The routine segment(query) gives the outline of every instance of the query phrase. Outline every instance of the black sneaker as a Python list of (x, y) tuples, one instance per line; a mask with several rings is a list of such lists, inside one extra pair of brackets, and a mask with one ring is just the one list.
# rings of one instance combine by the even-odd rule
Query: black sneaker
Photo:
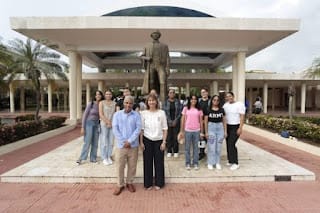
[(205, 153), (200, 153), (199, 156), (199, 160), (201, 160), (205, 157)]

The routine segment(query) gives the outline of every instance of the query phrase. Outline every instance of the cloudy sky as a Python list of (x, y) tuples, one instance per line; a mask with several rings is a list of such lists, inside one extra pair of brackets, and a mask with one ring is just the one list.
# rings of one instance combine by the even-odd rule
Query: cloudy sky
[(147, 5), (163, 5), (183, 7), (201, 11), (217, 17), (233, 17), (256, 18), (292, 18), (301, 20), (300, 31), (255, 54), (247, 59), (246, 64), (248, 70), (258, 69), (282, 73), (300, 72), (308, 68), (311, 64), (314, 58), (320, 57), (320, 41), (319, 37), (320, 25), (320, 0), (261, 0), (257, 1), (247, 0), (170, 0), (172, 1), (164, 0), (129, 0), (68, 0), (29, 0), (25, 1), (17, 0), (0, 0), (0, 38), (7, 40), (17, 37), (22, 38), (22, 36), (10, 29), (9, 17), (16, 16), (99, 16), (106, 13), (121, 9), (132, 7)]

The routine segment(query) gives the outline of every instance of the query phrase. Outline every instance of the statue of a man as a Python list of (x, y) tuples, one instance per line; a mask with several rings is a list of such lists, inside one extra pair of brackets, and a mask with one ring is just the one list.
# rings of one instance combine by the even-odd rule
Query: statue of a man
[(167, 89), (167, 77), (169, 76), (170, 72), (169, 66), (170, 64), (169, 50), (167, 45), (159, 41), (160, 36), (161, 38), (161, 34), (158, 30), (151, 33), (152, 42), (147, 44), (143, 52), (141, 57), (144, 69), (146, 70), (143, 83), (143, 89), (142, 94), (149, 94), (150, 90), (155, 89), (160, 95), (160, 100), (163, 101), (165, 100), (165, 96)]

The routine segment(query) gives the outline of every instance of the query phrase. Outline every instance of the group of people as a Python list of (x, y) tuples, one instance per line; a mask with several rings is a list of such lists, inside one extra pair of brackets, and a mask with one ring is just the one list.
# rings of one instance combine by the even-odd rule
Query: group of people
[[(100, 140), (101, 157), (104, 165), (111, 165), (115, 159), (118, 182), (113, 194), (118, 195), (126, 188), (131, 192), (136, 192), (133, 183), (136, 170), (139, 146), (143, 153), (144, 189), (149, 190), (158, 190), (165, 186), (164, 156), (171, 157), (179, 157), (179, 141), (185, 141), (185, 166), (187, 170), (199, 170), (199, 161), (207, 155), (207, 166), (209, 170), (222, 168), (220, 160), (222, 143), (226, 137), (228, 161), (231, 171), (239, 168), (236, 143), (242, 131), (245, 111), (244, 103), (235, 101), (232, 91), (227, 93), (224, 100), (216, 94), (209, 98), (207, 89), (201, 89), (201, 98), (191, 95), (184, 104), (176, 98), (175, 89), (170, 89), (166, 100), (162, 103), (154, 90), (150, 92), (145, 101), (145, 110), (134, 111), (134, 98), (130, 95), (130, 91), (127, 87), (124, 92), (124, 97), (116, 103), (112, 99), (112, 92), (108, 89), (104, 94), (100, 91), (96, 91), (95, 100), (88, 104), (83, 115), (81, 131), (84, 135), (84, 142), (80, 156), (77, 162), (79, 165), (86, 160), (90, 149), (90, 162), (97, 163), (97, 147)], [(114, 137), (116, 142), (115, 157), (111, 159)], [(204, 147), (199, 146), (199, 141), (204, 141), (207, 145), (207, 154)], [(124, 173), (126, 166), (127, 168), (126, 181)], [(225, 99), (226, 103), (222, 103)]]

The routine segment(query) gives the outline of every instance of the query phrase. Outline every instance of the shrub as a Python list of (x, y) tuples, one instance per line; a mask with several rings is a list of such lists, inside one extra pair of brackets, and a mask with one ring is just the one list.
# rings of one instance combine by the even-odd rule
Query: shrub
[(62, 126), (66, 119), (66, 117), (54, 116), (53, 116), (46, 119), (40, 120), (42, 121), (37, 122), (34, 120), (22, 121), (12, 125), (4, 125), (0, 126), (0, 146), (3, 145), (11, 143), (15, 141), (30, 137), (38, 134), (47, 131), (58, 128)]
[(309, 139), (316, 142), (320, 143), (320, 127), (317, 123), (320, 119), (314, 118), (308, 119), (310, 118), (296, 118), (292, 120), (288, 119), (289, 118), (277, 117), (272, 117), (269, 115), (253, 115), (249, 116), (249, 121), (252, 125), (273, 130), (279, 133), (284, 130), (289, 132), (291, 136), (297, 137), (298, 138), (302, 138)]
[(35, 116), (34, 114), (28, 114), (24, 115), (18, 116), (15, 118), (15, 122), (27, 121), (34, 120)]

